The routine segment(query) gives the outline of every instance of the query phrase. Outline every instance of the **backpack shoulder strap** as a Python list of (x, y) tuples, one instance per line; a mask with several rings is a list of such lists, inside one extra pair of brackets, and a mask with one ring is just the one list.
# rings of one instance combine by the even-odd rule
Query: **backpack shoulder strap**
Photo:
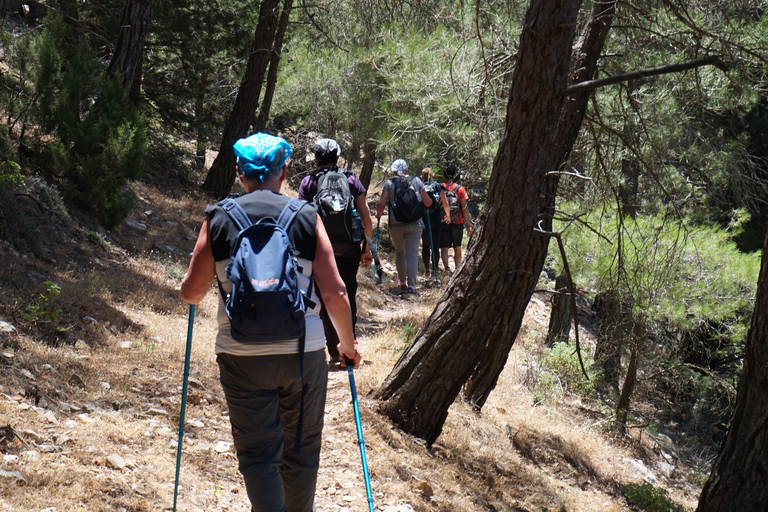
[(241, 232), (252, 224), (251, 219), (239, 204), (231, 197), (228, 197), (219, 202), (219, 206), (226, 212)]
[(293, 198), (291, 198), (282, 211), (276, 222), (286, 231), (286, 232), (298, 213), (307, 203), (303, 201)]

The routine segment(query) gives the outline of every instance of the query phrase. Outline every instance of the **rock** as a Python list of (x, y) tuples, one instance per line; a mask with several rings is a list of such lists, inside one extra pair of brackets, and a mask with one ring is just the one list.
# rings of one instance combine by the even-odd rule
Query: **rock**
[(14, 326), (9, 323), (5, 321), (0, 320), (0, 332), (7, 333), (11, 333), (15, 331), (16, 330)]
[(54, 437), (54, 441), (56, 445), (61, 446), (65, 445), (66, 444), (71, 441), (71, 439), (68, 435), (61, 433), (59, 434), (55, 434)]
[(28, 463), (32, 463), (37, 462), (41, 460), (41, 455), (38, 451), (34, 450), (28, 450), (21, 453), (21, 458), (22, 462)]
[(420, 492), (423, 495), (428, 498), (430, 498), (434, 496), (434, 491), (430, 484), (426, 482), (421, 482), (416, 486), (416, 490)]
[(166, 244), (156, 243), (155, 246), (160, 251), (171, 254), (186, 254), (186, 252), (175, 246)]
[(35, 375), (30, 372), (29, 370), (25, 369), (22, 368), (20, 371), (21, 374), (31, 380), (36, 380), (36, 379)]
[(118, 348), (127, 350), (132, 348), (134, 342), (130, 341), (121, 341), (117, 343)]
[(221, 441), (220, 441), (214, 446), (214, 450), (218, 453), (226, 453), (232, 451), (233, 444), (229, 442)]
[(7, 471), (0, 468), (0, 478), (7, 480), (14, 480), (18, 482), (16, 483), (22, 482), (26, 484), (27, 482), (26, 478), (18, 471)]
[(146, 231), (147, 229), (146, 225), (142, 223), (129, 218), (130, 219), (126, 219), (126, 224), (130, 227), (139, 231)]
[(17, 462), (19, 458), (17, 455), (8, 454), (3, 456), (2, 461), (5, 464), (12, 464)]
[(650, 482), (655, 485), (657, 485), (658, 481), (655, 475), (639, 460), (626, 458), (622, 458), (621, 461), (623, 461), (632, 471), (636, 476), (643, 480), (646, 480)]
[(105, 394), (111, 390), (111, 385), (107, 382), (103, 382), (103, 381), (99, 383), (99, 387), (102, 394)]
[(58, 420), (53, 412), (53, 411), (48, 410), (42, 414), (42, 418), (46, 421), (53, 424), (58, 425), (59, 425), (59, 421)]
[(31, 429), (24, 429), (19, 433), (26, 439), (30, 439), (34, 442), (38, 444), (42, 443), (44, 440), (43, 436)]
[(82, 422), (85, 423), (92, 423), (97, 421), (96, 419), (90, 416), (86, 413), (82, 413), (82, 414), (77, 415), (77, 419)]
[(199, 379), (190, 376), (188, 379), (188, 384), (193, 387), (200, 389), (205, 389), (204, 385), (202, 383)]
[(70, 385), (84, 389), (86, 387), (84, 382), (82, 378), (78, 375), (76, 374), (72, 374), (67, 381)]
[(150, 408), (146, 413), (152, 416), (168, 416), (169, 413), (163, 409), (159, 408)]
[(114, 469), (118, 469), (122, 470), (127, 465), (125, 461), (120, 455), (116, 454), (112, 454), (107, 457), (107, 464)]

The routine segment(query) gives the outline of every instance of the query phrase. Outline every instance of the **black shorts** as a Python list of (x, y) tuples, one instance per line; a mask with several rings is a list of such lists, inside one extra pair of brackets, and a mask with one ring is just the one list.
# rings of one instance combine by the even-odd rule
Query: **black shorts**
[(464, 224), (447, 224), (443, 223), (442, 226), (440, 238), (440, 248), (452, 248), (461, 247), (464, 229)]

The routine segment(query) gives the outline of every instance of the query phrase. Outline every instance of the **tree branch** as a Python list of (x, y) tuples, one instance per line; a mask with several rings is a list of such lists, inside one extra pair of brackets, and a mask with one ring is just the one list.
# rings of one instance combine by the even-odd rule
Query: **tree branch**
[(713, 65), (725, 72), (729, 71), (729, 67), (717, 56), (709, 56), (682, 63), (661, 66), (643, 69), (599, 79), (583, 81), (570, 86), (563, 89), (562, 94), (573, 94), (595, 89), (604, 86), (625, 82), (634, 79), (665, 74), (674, 73), (708, 65)]

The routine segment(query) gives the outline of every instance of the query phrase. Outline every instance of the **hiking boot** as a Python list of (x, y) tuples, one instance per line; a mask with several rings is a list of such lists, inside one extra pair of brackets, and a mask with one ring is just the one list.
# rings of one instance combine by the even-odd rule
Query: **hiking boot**
[(403, 292), (403, 294), (411, 295), (417, 297), (419, 296), (419, 294), (413, 285), (408, 287), (407, 286)]

